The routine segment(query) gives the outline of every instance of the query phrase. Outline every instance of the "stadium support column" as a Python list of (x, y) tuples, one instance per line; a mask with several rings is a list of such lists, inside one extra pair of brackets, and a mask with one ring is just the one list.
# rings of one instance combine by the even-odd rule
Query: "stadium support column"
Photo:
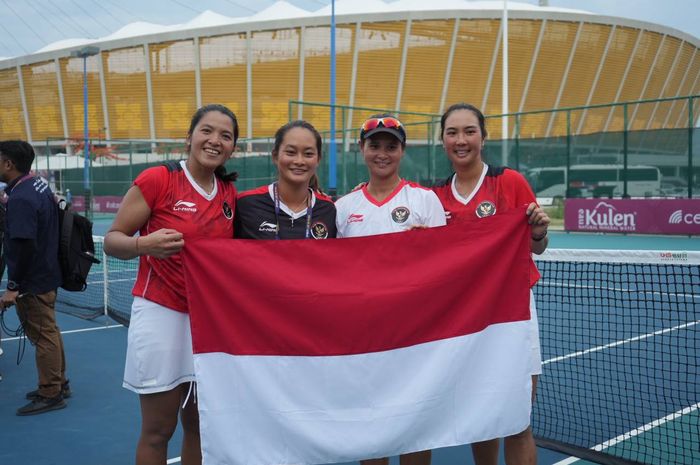
[(84, 117), (84, 171), (83, 175), (85, 198), (85, 214), (88, 218), (91, 210), (91, 196), (90, 173), (89, 146), (88, 102), (87, 62), (87, 58), (99, 54), (100, 48), (93, 46), (86, 46), (82, 48), (71, 52), (72, 57), (82, 58), (83, 62), (83, 95)]

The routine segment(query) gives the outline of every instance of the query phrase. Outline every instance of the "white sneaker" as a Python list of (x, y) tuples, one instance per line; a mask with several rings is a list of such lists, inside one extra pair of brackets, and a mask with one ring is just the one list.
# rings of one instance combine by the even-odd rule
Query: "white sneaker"
[(3, 350), (0, 346), (0, 355), (2, 355), (4, 351)]

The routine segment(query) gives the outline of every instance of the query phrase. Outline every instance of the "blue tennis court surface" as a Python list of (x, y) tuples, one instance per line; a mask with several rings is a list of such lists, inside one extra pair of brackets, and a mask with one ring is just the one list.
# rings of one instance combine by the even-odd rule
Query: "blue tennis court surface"
[[(0, 372), (3, 376), (0, 386), (0, 465), (123, 465), (132, 463), (140, 425), (140, 416), (137, 395), (121, 387), (126, 340), (126, 329), (102, 318), (90, 322), (59, 313), (58, 321), (63, 333), (67, 362), (67, 370), (73, 393), (65, 409), (28, 417), (17, 417), (14, 411), (25, 403), (24, 393), (35, 388), (34, 348), (27, 344), (23, 360), (19, 366), (15, 364), (19, 341), (3, 337), (2, 346), (5, 352), (0, 358)], [(460, 464), (471, 464), (471, 454), (467, 446), (435, 450), (433, 463), (437, 465)], [(181, 434), (179, 427), (168, 453), (172, 463), (179, 463)], [(540, 464), (553, 464), (565, 458), (563, 454), (542, 450), (540, 454)], [(15, 311), (6, 314), (8, 325), (16, 327)], [(395, 458), (392, 464), (397, 465)]]
[[(582, 448), (606, 450), (631, 460), (641, 460), (652, 451), (653, 463), (700, 463), (700, 455), (678, 462), (676, 449), (665, 444), (695, 444), (695, 455), (700, 445), (698, 371), (688, 371), (689, 366), (697, 367), (700, 323), (697, 310), (700, 282), (677, 282), (667, 278), (675, 274), (671, 264), (667, 267), (643, 285), (629, 277), (651, 275), (651, 268), (625, 269), (626, 281), (618, 282), (613, 276), (624, 274), (617, 268), (606, 278), (601, 270), (557, 270), (558, 281), (541, 282), (537, 289), (538, 303), (546, 296), (553, 304), (540, 307), (540, 321), (544, 366), (534, 413), (536, 431), (575, 444), (583, 437)], [(3, 376), (0, 386), (0, 464), (34, 464), (109, 465), (132, 463), (141, 420), (137, 396), (121, 387), (127, 330), (103, 315), (105, 294), (113, 309), (129, 308), (135, 268), (120, 262), (121, 268), (109, 269), (106, 287), (102, 265), (95, 267), (89, 290), (82, 294), (62, 293), (62, 297), (79, 298), (91, 320), (59, 313), (58, 320), (64, 336), (69, 377), (73, 392), (66, 409), (30, 417), (16, 417), (14, 411), (25, 403), (24, 393), (35, 388), (34, 348), (28, 343), (21, 364), (15, 360), (22, 347), (19, 340), (3, 335), (0, 371)], [(550, 232), (550, 247), (607, 249), (700, 250), (698, 239), (649, 236), (611, 236)], [(432, 462), (437, 465), (473, 463), (467, 446), (435, 450)], [(587, 464), (566, 454), (540, 448), (538, 464)], [(169, 450), (170, 463), (179, 463), (180, 434), (178, 430)], [(633, 392), (642, 383), (645, 389), (630, 400), (621, 399), (617, 392)], [(5, 313), (7, 326), (17, 327), (14, 309)], [(104, 233), (109, 222), (97, 222), (95, 233)], [(586, 334), (585, 340), (573, 334)]]

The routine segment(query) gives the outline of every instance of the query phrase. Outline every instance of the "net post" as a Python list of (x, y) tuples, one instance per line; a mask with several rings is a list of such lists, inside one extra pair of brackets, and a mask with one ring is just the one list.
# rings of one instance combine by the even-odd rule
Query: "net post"
[(623, 132), (623, 174), (622, 172), (623, 180), (623, 198), (629, 198), (628, 189), (628, 106), (626, 102), (623, 106), (623, 125), (624, 123)]
[(693, 143), (694, 121), (694, 111), (693, 107), (694, 99), (693, 96), (689, 97), (688, 112), (689, 110), (688, 126), (688, 198), (692, 200), (693, 190)]
[(571, 198), (571, 189), (570, 185), (571, 181), (570, 177), (571, 157), (571, 112), (567, 110), (566, 117), (566, 165), (565, 180), (566, 184), (565, 189), (565, 198)]
[[(108, 300), (108, 264), (107, 255), (104, 250), (104, 236), (102, 239), (103, 248), (102, 246), (102, 253), (103, 275), (103, 293), (104, 309), (104, 313), (105, 317), (108, 317), (108, 307), (109, 309)], [(105, 318), (105, 325), (109, 321)]]

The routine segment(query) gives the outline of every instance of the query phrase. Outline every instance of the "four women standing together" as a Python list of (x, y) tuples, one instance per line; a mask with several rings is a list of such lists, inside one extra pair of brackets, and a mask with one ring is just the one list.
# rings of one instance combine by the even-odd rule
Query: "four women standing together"
[[(399, 120), (388, 114), (372, 115), (361, 127), (360, 148), (369, 172), (369, 182), (335, 202), (319, 191), (316, 174), (322, 155), (322, 138), (316, 129), (306, 121), (292, 121), (277, 131), (271, 156), (279, 174), (275, 182), (237, 195), (233, 182), (236, 173), (226, 174), (223, 165), (233, 154), (239, 131), (235, 115), (223, 105), (208, 105), (199, 109), (193, 117), (186, 139), (187, 160), (145, 170), (129, 189), (105, 241), (105, 252), (120, 259), (140, 258), (129, 332), (124, 387), (139, 393), (143, 423), (135, 457), (138, 465), (166, 463), (167, 446), (180, 417), (184, 432), (181, 461), (184, 465), (201, 463), (197, 407), (193, 399), (196, 395), (191, 340), (180, 253), (187, 240), (198, 236), (228, 238), (269, 239), (321, 239), (382, 234), (449, 224), (457, 217), (474, 215), (480, 218), (527, 205), (526, 215), (531, 227), (531, 251), (542, 254), (547, 244), (548, 215), (536, 204), (533, 193), (522, 176), (513, 170), (488, 166), (481, 157), (487, 133), (482, 113), (471, 105), (457, 104), (447, 109), (441, 121), (443, 145), (456, 173), (431, 189), (400, 179), (399, 168), (406, 146), (406, 130)], [(535, 464), (535, 444), (529, 429), (505, 440), (507, 464)], [(497, 463), (498, 440), (472, 445), (477, 465)], [(401, 456), (401, 465), (430, 463), (430, 450)], [(533, 348), (533, 399), (536, 376), (540, 372), (539, 344)], [(533, 334), (537, 334), (534, 300), (531, 296)], [(372, 459), (363, 464), (389, 463), (387, 459)], [(531, 283), (539, 276), (533, 261)]]

